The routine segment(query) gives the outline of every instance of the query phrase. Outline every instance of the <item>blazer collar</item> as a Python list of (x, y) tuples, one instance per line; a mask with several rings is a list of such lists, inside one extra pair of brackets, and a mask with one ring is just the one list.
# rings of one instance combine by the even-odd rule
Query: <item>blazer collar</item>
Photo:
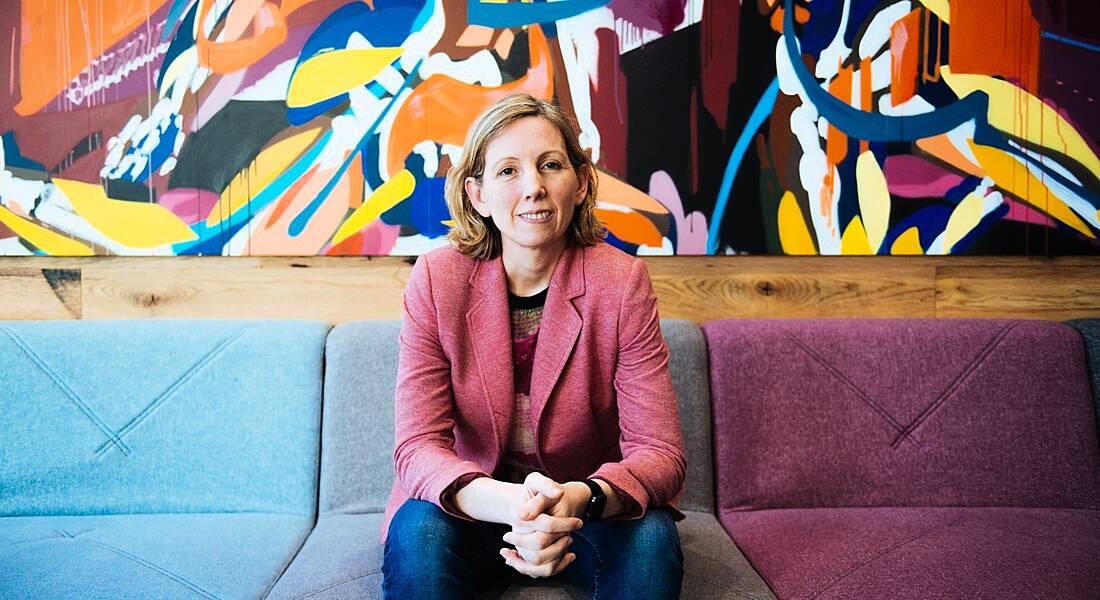
[[(502, 259), (498, 257), (487, 261), (477, 261), (468, 283), (475, 289), (473, 305), (466, 315), (468, 330), (471, 334), (476, 360), (492, 417), (498, 448), (503, 448), (507, 438), (514, 408), (515, 397), (511, 344), (511, 320), (508, 305), (508, 289)], [(572, 301), (585, 293), (584, 262), (584, 249), (570, 246), (564, 250), (552, 276), (539, 327), (539, 336), (534, 359), (530, 395), (530, 409), (537, 439), (537, 425), (551, 393), (559, 379), (579, 336), (582, 320)]]

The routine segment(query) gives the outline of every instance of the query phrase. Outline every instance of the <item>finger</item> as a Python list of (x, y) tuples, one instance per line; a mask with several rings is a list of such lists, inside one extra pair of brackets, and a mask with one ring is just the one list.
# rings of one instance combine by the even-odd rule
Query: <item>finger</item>
[(564, 492), (562, 486), (548, 477), (538, 472), (532, 472), (524, 479), (524, 486), (528, 493), (533, 496), (541, 493), (552, 499), (560, 499)]
[[(532, 531), (539, 531), (547, 533), (558, 533), (575, 531), (583, 526), (583, 520), (573, 517), (558, 517), (543, 513), (533, 519), (522, 523)], [(519, 528), (514, 527), (514, 530), (519, 531)]]
[(537, 578), (548, 577), (554, 573), (553, 569), (555, 565), (551, 564), (541, 565), (533, 565), (525, 561), (515, 550), (508, 548), (501, 548), (500, 553), (504, 559), (506, 564), (518, 572), (533, 578)]
[(542, 532), (518, 533), (513, 531), (507, 533), (503, 536), (503, 540), (519, 549), (525, 549), (535, 551), (546, 549), (564, 537), (569, 535), (566, 533), (546, 533)]
[(551, 573), (551, 575), (555, 575), (561, 572), (575, 561), (576, 557), (575, 553), (567, 553), (559, 559)]
[(532, 519), (541, 513), (547, 512), (557, 504), (561, 497), (553, 498), (545, 494), (540, 492), (526, 501), (521, 507), (517, 515), (519, 519), (526, 520)]
[(534, 550), (517, 547), (518, 554), (526, 561), (531, 564), (536, 565), (551, 564), (551, 566), (555, 565), (564, 555), (566, 550), (572, 542), (572, 538), (564, 537), (544, 549)]

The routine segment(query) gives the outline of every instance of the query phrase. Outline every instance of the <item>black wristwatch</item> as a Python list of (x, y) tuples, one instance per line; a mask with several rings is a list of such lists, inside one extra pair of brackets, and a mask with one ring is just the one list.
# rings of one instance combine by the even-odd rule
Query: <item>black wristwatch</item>
[(582, 482), (587, 485), (592, 493), (581, 518), (584, 524), (599, 520), (601, 517), (605, 508), (607, 498), (600, 485), (591, 479), (587, 479)]

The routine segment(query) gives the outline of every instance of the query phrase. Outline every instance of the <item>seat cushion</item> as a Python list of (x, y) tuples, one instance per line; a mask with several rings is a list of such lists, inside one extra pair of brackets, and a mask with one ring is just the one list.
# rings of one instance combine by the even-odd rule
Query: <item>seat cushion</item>
[(1100, 598), (1100, 511), (1081, 509), (1004, 508), (849, 508), (784, 509), (722, 513), (721, 520), (750, 561), (780, 598), (866, 598), (921, 599), (938, 598), (1002, 599), (1019, 598), (1069, 599)]
[[(319, 600), (335, 600), (357, 598), (381, 599), (381, 568), (383, 547), (377, 543), (383, 515), (376, 513), (357, 515), (323, 515), (299, 554), (272, 591), (269, 598), (278, 600), (307, 598)], [(767, 586), (752, 568), (714, 516), (709, 513), (686, 511), (687, 518), (678, 525), (685, 561), (685, 575), (682, 590), (682, 598), (730, 599), (747, 600), (774, 598)], [(485, 592), (482, 598), (525, 599), (564, 599), (588, 597), (583, 590), (549, 581), (527, 581), (522, 585), (509, 585)]]
[(83, 516), (0, 517), (0, 597), (5, 598), (260, 598), (266, 593), (298, 550), (312, 526), (312, 518), (295, 515), (259, 513), (159, 514)]

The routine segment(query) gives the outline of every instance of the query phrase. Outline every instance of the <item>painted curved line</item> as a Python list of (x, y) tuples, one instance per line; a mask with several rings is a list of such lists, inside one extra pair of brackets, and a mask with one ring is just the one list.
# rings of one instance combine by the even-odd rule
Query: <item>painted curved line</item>
[(712, 255), (716, 253), (719, 240), (719, 231), (722, 220), (734, 179), (753, 136), (763, 123), (770, 115), (778, 95), (779, 83), (777, 77), (768, 87), (758, 102), (740, 135), (730, 156), (723, 176), (714, 211), (712, 215), (708, 233), (707, 254)]
[(295, 237), (302, 233), (310, 220), (337, 184), (354, 159), (364, 148), (390, 110), (397, 102), (404, 90), (408, 88), (422, 64), (423, 58), (414, 65), (399, 89), (395, 92), (390, 102), (386, 105), (355, 147), (349, 154), (334, 175), (311, 203), (302, 210), (291, 222), (288, 233), (291, 237)]
[(1003, 134), (988, 123), (989, 96), (984, 92), (976, 91), (947, 106), (920, 115), (896, 117), (864, 112), (840, 100), (821, 88), (814, 75), (810, 73), (801, 58), (794, 31), (793, 0), (784, 0), (784, 20), (783, 31), (785, 47), (792, 67), (810, 101), (827, 121), (854, 138), (880, 142), (897, 141), (911, 142), (921, 138), (945, 133), (972, 119), (975, 123), (974, 142), (1003, 150), (1034, 165), (1048, 176), (1088, 201), (1093, 207), (1100, 207), (1100, 194), (1070, 180), (1035, 158), (1011, 146)]
[(469, 24), (497, 28), (508, 28), (540, 23), (549, 23), (581, 14), (588, 11), (608, 4), (611, 0), (563, 0), (551, 3), (511, 3), (507, 4), (469, 0), (467, 9), (468, 13), (467, 20)]

